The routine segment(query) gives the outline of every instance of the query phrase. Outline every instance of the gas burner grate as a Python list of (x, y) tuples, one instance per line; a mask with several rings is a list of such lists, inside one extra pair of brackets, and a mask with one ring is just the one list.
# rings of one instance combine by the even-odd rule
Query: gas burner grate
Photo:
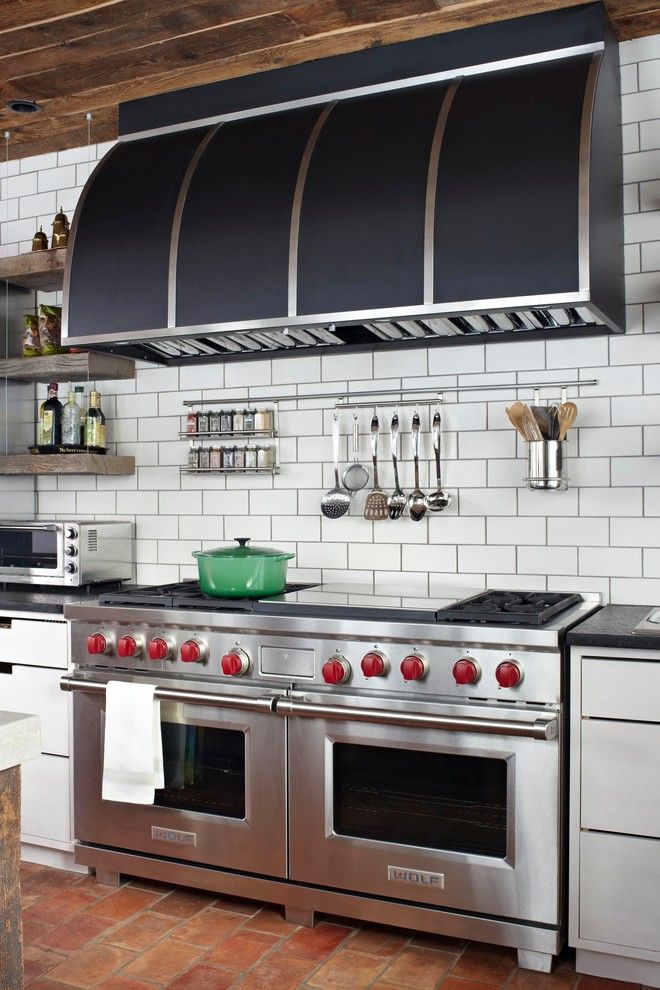
[(464, 624), (490, 624), (540, 626), (544, 625), (565, 610), (582, 601), (581, 595), (544, 592), (521, 592), (487, 591), (457, 603), (436, 613), (436, 621), (441, 622), (460, 622)]
[[(259, 599), (249, 598), (218, 598), (202, 593), (199, 582), (192, 578), (184, 581), (161, 585), (124, 587), (114, 592), (100, 596), (99, 603), (105, 606), (156, 607), (163, 609), (191, 609), (209, 611), (252, 611)], [(315, 586), (310, 584), (288, 584), (283, 594), (305, 590)], [(260, 599), (267, 602), (272, 599)]]

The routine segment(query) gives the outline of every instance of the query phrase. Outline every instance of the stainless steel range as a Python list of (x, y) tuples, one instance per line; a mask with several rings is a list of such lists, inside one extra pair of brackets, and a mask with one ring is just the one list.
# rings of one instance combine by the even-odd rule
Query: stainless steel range
[[(282, 903), (288, 919), (309, 926), (319, 911), (518, 947), (521, 966), (548, 971), (563, 939), (565, 632), (599, 606), (576, 595), (491, 592), (469, 598), (456, 591), (439, 600), (372, 592), (370, 588), (311, 587), (292, 589), (276, 599), (234, 602), (205, 598), (193, 582), (159, 588), (124, 589), (93, 604), (69, 605), (75, 675), (63, 678), (62, 687), (74, 692), (75, 814), (76, 862), (93, 866), (106, 882), (122, 872)], [(101, 801), (105, 685), (113, 679), (156, 683), (160, 704), (166, 780), (152, 807)]]

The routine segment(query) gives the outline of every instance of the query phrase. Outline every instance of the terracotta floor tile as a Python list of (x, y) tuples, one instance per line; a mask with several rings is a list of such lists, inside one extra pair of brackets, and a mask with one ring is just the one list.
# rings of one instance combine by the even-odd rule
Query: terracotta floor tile
[(408, 940), (408, 932), (381, 926), (365, 926), (355, 935), (345, 947), (348, 949), (385, 957), (396, 955), (404, 946)]
[(187, 919), (208, 907), (215, 901), (215, 895), (207, 892), (182, 888), (173, 890), (158, 901), (158, 913), (182, 919)]
[(480, 943), (472, 943), (465, 950), (451, 970), (451, 975), (483, 983), (489, 983), (502, 986), (508, 980), (515, 968), (515, 953), (513, 949), (490, 946)]
[(26, 983), (41, 976), (51, 970), (59, 963), (65, 959), (65, 956), (52, 950), (33, 945), (26, 945), (23, 952), (24, 974)]
[(48, 926), (31, 921), (23, 918), (23, 945), (29, 945), (37, 941), (42, 936), (46, 934), (50, 930)]
[(49, 978), (73, 985), (84, 990), (97, 986), (132, 958), (133, 954), (116, 947), (97, 943), (88, 945), (79, 952), (71, 956), (48, 973)]
[(214, 907), (231, 913), (236, 913), (251, 917), (257, 913), (263, 906), (261, 902), (254, 901), (226, 895), (221, 895), (217, 897)]
[(299, 926), (287, 923), (284, 917), (284, 913), (282, 909), (265, 906), (245, 923), (244, 928), (252, 930), (267, 932), (272, 934), (283, 935), (291, 934), (297, 930)]
[[(285, 956), (280, 951), (272, 954), (241, 980), (236, 983), (237, 990), (295, 990), (301, 985), (316, 966), (316, 961), (290, 956)], [(341, 990), (353, 990), (353, 984), (344, 983)]]
[(214, 945), (245, 922), (245, 916), (218, 910), (214, 908), (209, 908), (199, 913), (179, 927), (173, 936), (189, 943), (209, 948)]
[(181, 973), (189, 968), (197, 961), (203, 950), (198, 947), (170, 938), (166, 938), (140, 955), (125, 967), (121, 975), (138, 977), (142, 979), (163, 983), (170, 981)]
[(131, 979), (120, 976), (113, 976), (98, 987), (97, 990), (154, 990), (154, 984)]
[(92, 914), (118, 922), (125, 920), (140, 911), (155, 904), (159, 899), (157, 894), (125, 886), (93, 903), (89, 910)]
[(467, 980), (450, 975), (445, 978), (440, 985), (441, 990), (499, 990), (497, 985)]
[(332, 956), (308, 981), (310, 987), (321, 988), (325, 990), (359, 990), (369, 986), (372, 981), (382, 973), (386, 965), (385, 961), (376, 957), (347, 950), (343, 950)]
[(217, 965), (243, 972), (251, 968), (261, 959), (264, 954), (272, 949), (278, 944), (279, 940), (277, 936), (265, 933), (241, 929), (219, 942), (204, 958), (205, 963)]
[(288, 939), (281, 948), (284, 953), (319, 961), (329, 955), (352, 933), (351, 929), (321, 922), (312, 929), (301, 928)]
[(75, 890), (83, 890), (97, 898), (104, 897), (118, 889), (116, 886), (99, 883), (95, 876), (91, 874), (83, 877), (75, 886)]
[(21, 861), (19, 866), (20, 876), (22, 880), (27, 877), (37, 873), (45, 869), (43, 865), (25, 861)]
[[(65, 984), (51, 980), (47, 977), (43, 977), (25, 984), (28, 990), (78, 990), (80, 989), (70, 984)], [(149, 990), (153, 990), (153, 988), (149, 988)]]
[(454, 962), (456, 957), (448, 953), (416, 947), (408, 947), (402, 951), (388, 967), (382, 975), (383, 981), (418, 990), (432, 990)]
[(177, 923), (175, 919), (169, 918), (150, 911), (144, 911), (129, 920), (122, 925), (106, 935), (103, 940), (106, 943), (133, 950), (141, 951), (150, 947), (158, 940), (174, 929)]
[(73, 886), (81, 879), (81, 874), (44, 867), (39, 871), (23, 879), (21, 885), (24, 894), (39, 894), (43, 896), (48, 896)]
[(236, 981), (236, 973), (214, 967), (202, 965), (197, 965), (180, 976), (168, 985), (168, 990), (225, 990)]
[[(555, 963), (552, 972), (548, 974), (534, 971), (516, 968), (506, 990), (510, 987), (514, 990), (569, 990), (576, 981), (576, 975), (573, 960), (562, 959)], [(609, 990), (619, 990), (621, 986), (630, 990), (630, 984), (617, 985)], [(590, 990), (596, 990), (595, 986)], [(606, 987), (600, 990), (608, 990)]]
[(578, 990), (633, 990), (641, 985), (615, 980), (586, 975), (581, 975), (579, 979)]
[(95, 903), (95, 899), (87, 893), (74, 888), (55, 893), (51, 896), (40, 900), (25, 911), (25, 919), (50, 926), (61, 924), (73, 915)]
[(38, 944), (43, 947), (51, 948), (63, 953), (68, 954), (77, 951), (89, 942), (98, 938), (114, 923), (104, 919), (98, 918), (84, 911), (71, 918), (63, 924), (50, 929), (39, 939)]

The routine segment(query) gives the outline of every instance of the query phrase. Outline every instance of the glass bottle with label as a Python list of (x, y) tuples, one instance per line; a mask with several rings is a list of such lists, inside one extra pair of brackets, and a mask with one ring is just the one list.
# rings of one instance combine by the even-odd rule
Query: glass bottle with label
[(84, 399), (84, 385), (77, 385), (74, 389), (77, 398), (77, 402), (80, 409), (80, 417), (78, 438), (76, 442), (81, 446), (85, 446), (85, 417), (84, 410), (85, 406)]
[(62, 441), (62, 405), (58, 398), (58, 383), (49, 383), (47, 398), (42, 404), (40, 408), (38, 435), (38, 441), (40, 445), (59, 445)]
[(77, 402), (77, 391), (71, 388), (68, 393), (68, 400), (62, 411), (62, 443), (69, 446), (79, 446), (81, 435), (81, 424), (82, 412), (80, 407)]
[(99, 392), (91, 389), (89, 399), (90, 403), (85, 420), (85, 446), (98, 453), (106, 453), (106, 438), (105, 417), (101, 409), (101, 396)]

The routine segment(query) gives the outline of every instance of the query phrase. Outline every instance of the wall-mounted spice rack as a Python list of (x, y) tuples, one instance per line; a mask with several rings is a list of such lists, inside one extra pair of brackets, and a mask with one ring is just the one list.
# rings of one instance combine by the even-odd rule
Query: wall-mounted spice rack
[[(200, 474), (276, 474), (279, 470), (279, 443), (270, 444), (256, 443), (268, 439), (277, 441), (276, 408), (222, 409), (211, 411), (201, 410), (196, 407), (210, 404), (208, 400), (188, 400), (183, 404), (190, 410), (187, 414), (186, 431), (179, 431), (179, 437), (190, 441), (187, 464), (181, 467), (181, 473)], [(245, 441), (242, 445), (235, 441)]]

